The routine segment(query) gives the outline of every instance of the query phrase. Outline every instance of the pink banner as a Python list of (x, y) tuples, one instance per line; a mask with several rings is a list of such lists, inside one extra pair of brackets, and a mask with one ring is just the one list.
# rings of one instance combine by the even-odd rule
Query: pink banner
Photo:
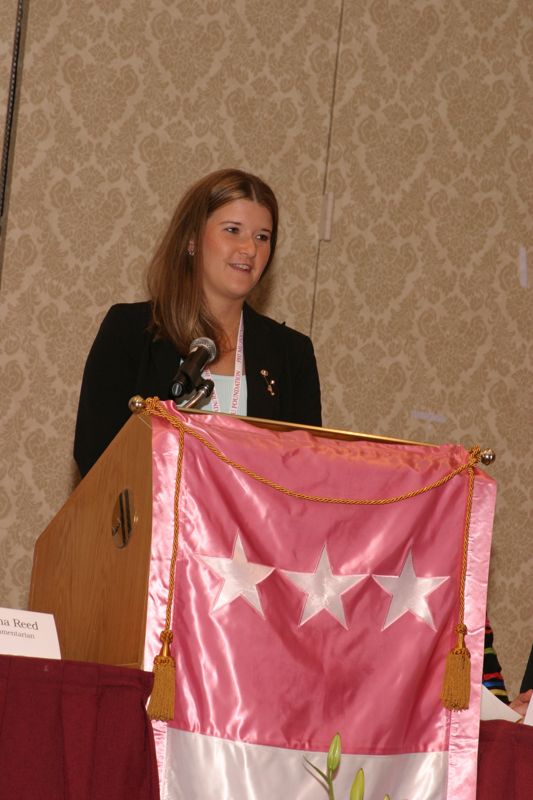
[[(446, 655), (455, 641), (468, 476), (465, 471), (438, 488), (388, 505), (346, 505), (295, 498), (290, 492), (329, 498), (383, 499), (404, 495), (436, 481), (468, 460), (468, 453), (460, 446), (427, 447), (325, 439), (303, 431), (276, 432), (222, 415), (181, 415), (166, 404), (166, 409), (184, 422), (192, 433), (186, 433), (179, 508), (180, 528), (173, 620), (177, 681), (175, 718), (161, 734), (163, 798), (272, 798), (280, 772), (293, 782), (281, 784), (290, 798), (323, 798), (323, 790), (305, 770), (300, 754), (326, 753), (334, 732), (341, 732), (343, 756), (337, 787), (349, 786), (356, 768), (364, 763), (369, 794), (382, 785), (392, 797), (474, 800), (484, 617), (495, 485), (482, 471), (476, 471), (466, 592), (473, 684), (469, 711), (453, 713), (443, 710), (439, 697)], [(147, 655), (153, 656), (164, 620), (169, 561), (174, 527), (173, 513), (178, 443), (177, 431), (166, 421), (153, 417), (154, 480), (153, 560), (151, 571)], [(231, 460), (290, 491), (283, 493), (219, 459), (195, 434), (202, 437)], [(205, 759), (216, 765), (217, 780), (213, 783)], [(313, 762), (322, 768), (325, 758), (313, 755)]]

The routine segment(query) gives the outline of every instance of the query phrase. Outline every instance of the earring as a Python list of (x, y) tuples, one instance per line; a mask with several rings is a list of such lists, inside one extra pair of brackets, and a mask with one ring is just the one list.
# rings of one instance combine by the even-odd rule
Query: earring
[(276, 394), (274, 387), (275, 387), (275, 379), (269, 379), (269, 372), (265, 369), (261, 369), (260, 372), (261, 376), (264, 378), (266, 385), (266, 389), (272, 397)]
[(194, 256), (195, 254), (195, 250), (193, 245), (191, 244), (190, 244), (187, 251), (189, 256)]

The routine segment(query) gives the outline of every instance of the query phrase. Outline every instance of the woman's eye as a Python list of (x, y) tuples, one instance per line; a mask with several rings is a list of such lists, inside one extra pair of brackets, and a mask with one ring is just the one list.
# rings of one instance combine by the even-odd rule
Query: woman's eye
[(224, 229), (228, 232), (233, 233), (238, 233), (239, 231), (238, 227), (234, 226), (228, 226)]
[(258, 239), (261, 241), (266, 241), (266, 242), (270, 241), (270, 235), (268, 234), (262, 233), (257, 235), (257, 239)]

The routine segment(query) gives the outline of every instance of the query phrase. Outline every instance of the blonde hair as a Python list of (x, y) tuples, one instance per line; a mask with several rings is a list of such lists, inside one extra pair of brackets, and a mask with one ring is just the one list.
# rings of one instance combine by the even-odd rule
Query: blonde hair
[[(270, 212), (272, 220), (271, 249), (265, 272), (272, 261), (276, 247), (278, 218), (278, 205), (274, 194), (268, 185), (254, 175), (235, 169), (224, 169), (209, 174), (192, 186), (181, 199), (148, 268), (147, 283), (152, 305), (152, 326), (156, 336), (170, 340), (181, 354), (187, 353), (192, 340), (201, 336), (212, 338), (219, 348), (224, 337), (220, 326), (207, 309), (202, 290), (201, 277), (201, 248), (197, 245), (202, 241), (206, 220), (217, 209), (226, 204), (239, 199), (251, 200), (263, 206)], [(197, 243), (194, 254), (190, 255), (188, 251), (191, 243)]]

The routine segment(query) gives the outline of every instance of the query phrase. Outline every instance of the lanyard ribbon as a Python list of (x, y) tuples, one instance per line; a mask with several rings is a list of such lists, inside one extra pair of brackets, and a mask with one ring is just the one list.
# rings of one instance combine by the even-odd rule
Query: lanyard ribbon
[[(235, 362), (234, 379), (230, 409), (230, 414), (236, 415), (238, 408), (242, 381), (244, 356), (243, 345), (243, 316), (241, 312), (236, 349)], [(215, 413), (221, 411), (220, 403), (216, 391), (214, 387), (210, 400), (212, 409)], [(212, 379), (211, 372), (207, 366), (202, 373), (205, 379)]]

